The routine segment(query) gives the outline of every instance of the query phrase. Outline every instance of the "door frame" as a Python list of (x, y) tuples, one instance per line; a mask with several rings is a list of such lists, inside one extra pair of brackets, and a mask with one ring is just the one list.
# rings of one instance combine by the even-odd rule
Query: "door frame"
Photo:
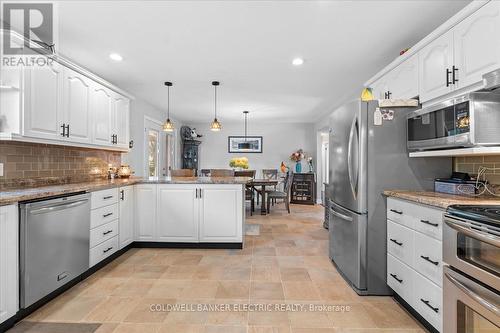
[[(142, 156), (142, 169), (146, 178), (148, 174), (147, 166), (148, 148), (148, 142), (147, 129), (150, 128), (147, 124), (149, 122), (154, 124), (158, 126), (158, 130), (160, 135), (158, 142), (159, 142), (158, 167), (159, 168), (158, 175), (160, 177), (164, 176), (161, 174), (162, 167), (166, 167), (166, 151), (167, 147), (166, 145), (167, 141), (166, 136), (169, 135), (173, 138), (173, 160), (171, 164), (174, 169), (177, 164), (177, 130), (171, 133), (167, 133), (162, 130), (163, 122), (150, 116), (144, 115), (143, 126), (144, 130), (143, 135), (143, 146), (144, 150)], [(166, 170), (165, 176), (168, 175), (168, 171)]]

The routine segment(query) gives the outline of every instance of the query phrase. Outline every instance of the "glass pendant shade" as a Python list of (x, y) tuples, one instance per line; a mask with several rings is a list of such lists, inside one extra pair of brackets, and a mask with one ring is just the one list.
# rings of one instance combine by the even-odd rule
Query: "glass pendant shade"
[(221, 124), (217, 119), (218, 118), (214, 118), (214, 119), (210, 126), (210, 130), (216, 132), (221, 130), (222, 129), (222, 125)]
[(210, 126), (210, 130), (216, 132), (217, 132), (221, 131), (222, 127), (222, 124), (218, 121), (217, 116), (217, 85), (218, 87), (220, 83), (217, 81), (213, 81), (212, 84), (214, 87), (214, 119), (211, 123)]
[(167, 86), (167, 118), (163, 125), (163, 131), (167, 132), (171, 132), (174, 131), (175, 128), (173, 122), (170, 120), (169, 115), (170, 97), (169, 90), (170, 88), (173, 84), (170, 82), (164, 82), (165, 86)]

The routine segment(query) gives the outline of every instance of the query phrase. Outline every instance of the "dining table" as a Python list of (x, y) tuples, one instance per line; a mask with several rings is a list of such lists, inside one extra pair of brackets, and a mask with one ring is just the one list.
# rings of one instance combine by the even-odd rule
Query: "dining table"
[(247, 185), (255, 188), (260, 186), (261, 188), (261, 194), (262, 198), (261, 207), (261, 215), (265, 215), (267, 214), (266, 203), (266, 186), (274, 186), (278, 185), (279, 181), (278, 179), (251, 179), (247, 184)]

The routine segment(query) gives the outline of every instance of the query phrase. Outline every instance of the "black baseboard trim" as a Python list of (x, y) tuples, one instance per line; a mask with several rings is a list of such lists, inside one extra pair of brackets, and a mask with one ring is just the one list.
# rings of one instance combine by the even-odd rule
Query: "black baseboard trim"
[(414, 309), (400, 296), (397, 293), (393, 291), (395, 300), (399, 303), (418, 321), (430, 332), (433, 333), (438, 333), (440, 332), (426, 320)]
[(177, 242), (151, 242), (137, 241), (132, 244), (134, 248), (173, 248), (196, 249), (243, 249), (243, 243), (199, 243)]

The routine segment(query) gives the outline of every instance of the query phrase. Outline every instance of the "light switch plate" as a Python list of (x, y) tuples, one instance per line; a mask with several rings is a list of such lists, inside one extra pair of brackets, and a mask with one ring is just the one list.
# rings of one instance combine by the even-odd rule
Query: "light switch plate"
[(4, 173), (3, 163), (0, 163), (0, 177), (3, 177)]

